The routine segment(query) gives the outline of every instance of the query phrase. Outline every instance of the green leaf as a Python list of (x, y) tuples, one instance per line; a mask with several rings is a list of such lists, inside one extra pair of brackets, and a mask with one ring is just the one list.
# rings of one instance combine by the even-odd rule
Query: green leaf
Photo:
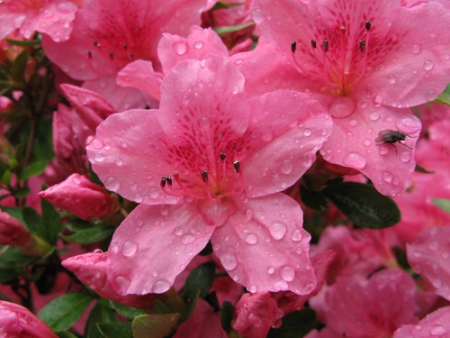
[(14, 197), (19, 198), (19, 199), (24, 198), (28, 196), (31, 190), (30, 189), (28, 186), (25, 186), (18, 189), (13, 192)]
[(441, 199), (435, 198), (437, 199), (431, 199), (432, 203), (439, 208), (448, 213), (450, 213), (450, 200), (448, 199)]
[(60, 216), (55, 210), (53, 205), (49, 202), (42, 198), (41, 199), (41, 204), (43, 224), (45, 224), (44, 229), (45, 235), (44, 237), (49, 243), (54, 244), (56, 243), (58, 233), (62, 230), (62, 225), (60, 220)]
[(219, 35), (223, 35), (231, 33), (244, 29), (253, 25), (254, 25), (254, 22), (252, 21), (242, 24), (233, 26), (228, 26), (218, 27), (214, 28), (214, 31)]
[(5, 38), (5, 40), (8, 44), (23, 47), (28, 47), (37, 46), (41, 44), (41, 41), (39, 40), (17, 40)]
[(138, 316), (147, 314), (147, 312), (141, 309), (131, 307), (124, 305), (111, 301), (103, 300), (102, 298), (101, 302), (105, 301), (108, 302), (108, 306), (115, 310), (127, 319), (131, 320)]
[(180, 313), (173, 313), (171, 314), (151, 314), (147, 315), (139, 316), (134, 319), (132, 323), (132, 330), (134, 338), (164, 338), (175, 330), (179, 324), (180, 320)]
[(211, 287), (214, 280), (215, 274), (215, 264), (212, 262), (207, 262), (200, 265), (191, 272), (188, 277), (183, 288), (184, 298), (186, 300), (194, 298), (199, 290), (199, 297), (202, 298), (206, 297)]
[(416, 163), (415, 170), (417, 172), (427, 174), (433, 174), (434, 172), (435, 171), (431, 171), (427, 170), (419, 165), (417, 164)]
[(309, 208), (316, 211), (322, 212), (326, 211), (329, 207), (328, 201), (325, 198), (322, 194), (322, 193), (308, 189), (306, 186), (302, 185), (300, 189), (300, 196), (303, 203)]
[(99, 331), (100, 331), (103, 337), (108, 338), (134, 338), (133, 335), (131, 327), (131, 323), (127, 322), (123, 323), (118, 323), (110, 324), (112, 323), (104, 324), (98, 324)]
[(118, 323), (118, 319), (115, 314), (115, 312), (106, 306), (99, 303), (94, 306), (94, 307), (90, 313), (85, 329), (84, 334), (84, 338), (101, 338), (104, 336), (99, 329), (98, 324), (103, 324)]
[(348, 218), (357, 225), (362, 227), (374, 229), (381, 229), (389, 227), (399, 222), (401, 218), (400, 212), (394, 201), (390, 198), (381, 194), (371, 185), (352, 182), (344, 182), (331, 185), (322, 190), (325, 196)]
[(27, 50), (24, 50), (17, 56), (12, 67), (11, 72), (11, 76), (15, 81), (20, 82), (25, 82), (25, 72), (29, 57), (29, 54)]
[(228, 301), (224, 301), (221, 308), (220, 315), (221, 321), (221, 325), (224, 330), (228, 332), (232, 329), (232, 326), (231, 321), (233, 320), (234, 308), (233, 304), (232, 303)]
[(93, 243), (98, 242), (112, 235), (115, 229), (115, 228), (107, 224), (103, 223), (95, 226), (92, 226), (88, 229), (82, 230), (72, 235), (68, 236), (62, 236), (66, 241), (72, 243), (76, 243), (84, 245)]
[(154, 312), (158, 314), (169, 314), (175, 312), (171, 310), (171, 309), (168, 305), (157, 299), (153, 301), (153, 308), (152, 306), (153, 312)]
[(41, 216), (39, 215), (35, 209), (26, 206), (22, 208), (22, 212), (24, 224), (32, 233), (37, 235), (42, 238), (45, 238), (45, 227), (42, 220)]
[(432, 102), (435, 103), (441, 104), (445, 105), (450, 106), (450, 94), (444, 92), (444, 93), (439, 94), (439, 96)]
[(60, 331), (55, 333), (57, 334), (59, 338), (78, 338), (75, 334), (65, 331)]
[(34, 176), (40, 175), (44, 170), (47, 165), (47, 161), (38, 161), (33, 163), (28, 166), (21, 172), (19, 176), (19, 180), (22, 181)]
[(6, 284), (12, 281), (16, 278), (18, 277), (18, 275), (14, 268), (7, 265), (5, 266), (2, 265), (4, 264), (0, 262), (0, 284)]
[(268, 334), (267, 338), (301, 338), (305, 336), (315, 327), (316, 321), (316, 316), (315, 311), (309, 308), (306, 308), (301, 311), (294, 311), (283, 317), (282, 322), (282, 326), (277, 329), (271, 329)]
[(55, 299), (46, 306), (38, 313), (38, 317), (46, 323), (51, 328), (56, 331), (64, 331), (68, 329), (76, 322), (93, 299), (88, 295), (84, 293), (71, 293)]

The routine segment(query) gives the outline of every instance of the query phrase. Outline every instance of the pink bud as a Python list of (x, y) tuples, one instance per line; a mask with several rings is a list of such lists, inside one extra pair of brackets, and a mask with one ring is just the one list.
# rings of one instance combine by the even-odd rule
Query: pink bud
[(30, 245), (34, 240), (33, 236), (19, 221), (8, 214), (4, 212), (0, 211), (0, 244), (5, 245), (9, 245), (19, 247), (25, 247)]
[(77, 174), (73, 174), (64, 181), (51, 187), (46, 190), (38, 194), (55, 206), (62, 209), (66, 210), (82, 219), (87, 220), (94, 218), (101, 218), (113, 211), (116, 206), (116, 202), (104, 188), (92, 182), (82, 175)]
[(43, 322), (26, 308), (16, 304), (4, 301), (0, 301), (0, 337), (6, 337), (27, 338), (31, 337), (36, 338), (58, 338), (58, 336)]

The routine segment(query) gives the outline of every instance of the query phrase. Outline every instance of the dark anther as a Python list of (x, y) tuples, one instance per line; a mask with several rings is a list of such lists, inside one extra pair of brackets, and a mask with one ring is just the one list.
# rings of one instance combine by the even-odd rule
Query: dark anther
[(313, 48), (317, 48), (317, 45), (316, 40), (311, 40), (311, 45)]
[(297, 44), (296, 41), (293, 41), (291, 44), (291, 51), (294, 52), (296, 51)]
[(226, 154), (224, 153), (220, 153), (219, 155), (221, 160), (224, 161), (226, 157)]
[(366, 49), (366, 42), (365, 40), (361, 40), (359, 46), (360, 44), (360, 49), (362, 53), (364, 53)]
[(134, 59), (134, 53), (130, 53), (130, 57), (133, 61)]
[(169, 175), (167, 178), (166, 176), (166, 180), (169, 186), (172, 186), (172, 179)]
[(114, 60), (114, 55), (115, 54), (111, 53), (109, 55), (110, 60)]
[(207, 182), (208, 180), (208, 175), (207, 171), (202, 171), (201, 174), (203, 182)]
[(322, 48), (325, 53), (328, 51), (329, 44), (327, 40), (324, 40), (322, 43)]
[(148, 110), (151, 109), (151, 106), (147, 104), (146, 104), (144, 108), (144, 109)]
[(127, 44), (124, 44), (123, 46), (124, 50), (127, 50), (128, 47)]
[(95, 41), (93, 42), (94, 46), (98, 47), (98, 43), (99, 42)]
[(162, 176), (161, 181), (160, 183), (162, 187), (165, 187), (166, 185), (166, 177), (163, 177)]
[(92, 52), (90, 51), (88, 51), (88, 58), (91, 59), (92, 59)]
[(368, 20), (365, 24), (365, 29), (368, 31), (370, 31), (371, 27), (371, 22), (369, 21)]
[(238, 173), (240, 172), (240, 163), (239, 161), (235, 161), (233, 164), (234, 168), (237, 174)]

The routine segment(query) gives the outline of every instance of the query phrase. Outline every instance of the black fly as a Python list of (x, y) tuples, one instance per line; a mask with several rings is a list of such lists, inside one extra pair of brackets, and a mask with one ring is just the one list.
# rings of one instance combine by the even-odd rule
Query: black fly
[(378, 137), (374, 140), (379, 144), (377, 145), (385, 144), (389, 144), (393, 146), (395, 150), (397, 156), (397, 150), (395, 146), (395, 142), (401, 144), (410, 149), (412, 149), (404, 143), (401, 141), (405, 141), (406, 137), (413, 137), (401, 131), (392, 130), (386, 129), (388, 130), (383, 130), (378, 133)]

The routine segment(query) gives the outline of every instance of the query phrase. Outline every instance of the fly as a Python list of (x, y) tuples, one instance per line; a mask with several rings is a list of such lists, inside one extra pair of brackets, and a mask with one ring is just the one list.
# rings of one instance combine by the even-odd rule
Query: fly
[(397, 149), (395, 145), (395, 143), (397, 143), (401, 144), (410, 149), (413, 149), (401, 141), (405, 141), (406, 137), (408, 137), (413, 138), (413, 137), (403, 132), (399, 131), (386, 129), (387, 130), (382, 130), (378, 133), (378, 137), (374, 141), (379, 145), (385, 144), (389, 144), (393, 146), (395, 150), (397, 156)]

